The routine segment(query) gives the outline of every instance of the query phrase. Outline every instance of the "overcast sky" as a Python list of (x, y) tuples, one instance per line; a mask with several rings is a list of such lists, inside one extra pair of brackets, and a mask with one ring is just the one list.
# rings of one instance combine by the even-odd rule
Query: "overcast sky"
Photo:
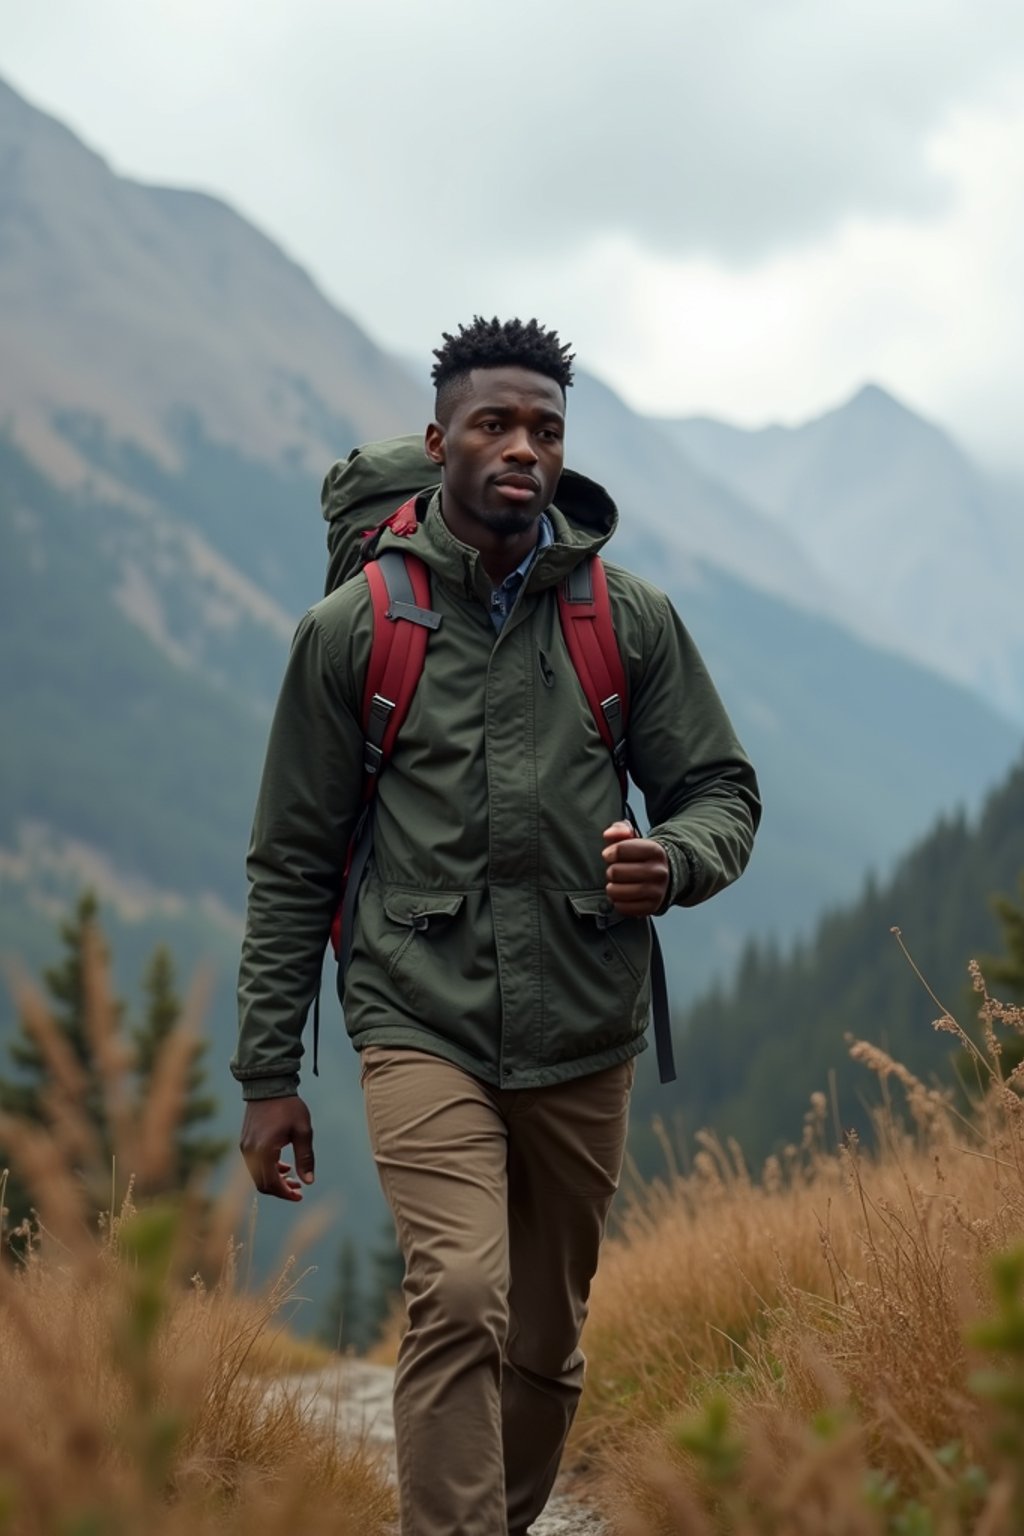
[(872, 378), (945, 423), (993, 462), (1024, 463), (1024, 0), (523, 0), (503, 6), (480, 0), (231, 0), (0, 0), (0, 75), (65, 122), (124, 174), (221, 194), (307, 266), (328, 294), (389, 348), (427, 358), (442, 330), (477, 312), (536, 314), (574, 343), (582, 360), (642, 409), (666, 414), (704, 412), (750, 424), (798, 419), (830, 406)]

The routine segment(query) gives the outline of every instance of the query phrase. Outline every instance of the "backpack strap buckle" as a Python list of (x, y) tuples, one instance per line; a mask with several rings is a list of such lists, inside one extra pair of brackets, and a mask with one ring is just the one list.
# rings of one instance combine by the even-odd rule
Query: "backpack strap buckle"
[(559, 613), (566, 645), (598, 730), (612, 758), (625, 798), (627, 785), (627, 745), (626, 741), (628, 702), (627, 677), (615, 635), (604, 569), (599, 557), (593, 556), (575, 566), (558, 588)]
[(405, 620), (421, 626), (429, 630), (437, 630), (440, 625), (442, 616), (437, 612), (400, 600), (392, 600), (386, 614), (387, 619), (393, 622), (400, 620)]
[(620, 695), (616, 692), (601, 700), (600, 707), (609, 734), (613, 764), (621, 777), (625, 772), (627, 751), (624, 712)]
[(384, 763), (383, 742), (396, 703), (377, 692), (372, 698), (366, 724), (366, 730), (364, 740), (364, 772), (369, 776), (375, 776)]

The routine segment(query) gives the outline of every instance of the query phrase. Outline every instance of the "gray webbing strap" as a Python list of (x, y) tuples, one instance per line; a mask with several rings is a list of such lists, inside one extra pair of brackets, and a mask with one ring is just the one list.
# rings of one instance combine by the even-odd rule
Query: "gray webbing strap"
[(564, 588), (567, 601), (571, 603), (589, 604), (593, 603), (593, 589), (590, 560), (583, 560), (573, 568), (565, 579)]
[(618, 692), (601, 701), (600, 706), (613, 741), (612, 757), (615, 768), (620, 774), (624, 772), (627, 749), (622, 704)]
[(376, 775), (383, 761), (383, 741), (391, 715), (395, 707), (394, 701), (385, 698), (380, 694), (375, 694), (371, 703), (364, 740), (364, 772), (368, 775)]
[(339, 990), (342, 985), (350, 959), (355, 913), (359, 890), (373, 845), (373, 802), (364, 806), (354, 833), (352, 855), (342, 903), (341, 928), (341, 944), (339, 956)]
[[(666, 1084), (677, 1080), (671, 1029), (671, 1015), (663, 953), (653, 918), (648, 918), (648, 923), (651, 939), (650, 973), (651, 983), (651, 1009), (660, 1082)], [(641, 837), (642, 833), (632, 808), (627, 801), (624, 808), (626, 817), (632, 826), (636, 836)]]
[(441, 615), (433, 610), (425, 609), (416, 603), (413, 587), (404, 555), (396, 550), (388, 550), (378, 557), (377, 563), (383, 577), (389, 598), (389, 604), (386, 615), (390, 621), (406, 620), (431, 630), (437, 630), (441, 622)]
[(651, 987), (651, 1007), (653, 1019), (656, 1053), (660, 1083), (667, 1084), (677, 1080), (671, 1031), (671, 1018), (663, 953), (653, 920), (649, 919), (652, 946), (650, 965)]

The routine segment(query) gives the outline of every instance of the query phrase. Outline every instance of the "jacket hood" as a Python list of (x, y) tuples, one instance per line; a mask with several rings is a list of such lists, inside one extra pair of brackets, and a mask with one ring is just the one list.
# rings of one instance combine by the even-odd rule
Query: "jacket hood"
[[(364, 537), (414, 494), (432, 497), (441, 485), (438, 468), (425, 454), (422, 437), (408, 435), (362, 445), (330, 467), (321, 492), (321, 509), (327, 524), (328, 563), (327, 594), (360, 569)], [(614, 533), (619, 516), (614, 502), (601, 485), (568, 468), (560, 478), (553, 506), (549, 509), (556, 539), (544, 566), (551, 580), (561, 579), (582, 558), (599, 550)], [(451, 563), (457, 558), (465, 569), (461, 579), (469, 586), (477, 586), (475, 554), (453, 538), (438, 515), (429, 519), (430, 524), (408, 539), (394, 541), (423, 557), (431, 565), (460, 580)]]

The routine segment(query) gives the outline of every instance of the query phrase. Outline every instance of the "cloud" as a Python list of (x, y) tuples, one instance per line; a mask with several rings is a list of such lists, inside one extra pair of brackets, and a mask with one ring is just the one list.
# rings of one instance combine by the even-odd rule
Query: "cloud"
[(1021, 388), (1018, 284), (1023, 153), (1016, 105), (1024, 75), (1024, 6), (1013, 0), (647, 0), (521, 0), (511, 9), (468, 0), (280, 0), (255, 12), (244, 0), (91, 0), (40, 0), (5, 19), (5, 66), (38, 103), (58, 112), (125, 172), (222, 193), (313, 269), (332, 297), (395, 349), (428, 351), (442, 330), (476, 310), (537, 313), (575, 339), (584, 357), (644, 404), (711, 409), (742, 418), (797, 414), (873, 375), (935, 410), (953, 402), (973, 423), (995, 422), (1011, 376)]
[(86, 9), (70, 0), (43, 0), (5, 25), (7, 52), (79, 83), (74, 95), (136, 110), (134, 133), (120, 136), (119, 159), (160, 156), (230, 185), (251, 185), (262, 171), (287, 203), (315, 177), (323, 191), (302, 222), (318, 217), (353, 240), (412, 239), (422, 230), (467, 260), (581, 247), (596, 237), (624, 234), (662, 255), (694, 254), (730, 263), (749, 263), (796, 242), (816, 239), (852, 214), (934, 216), (942, 210), (949, 186), (926, 155), (926, 144), (952, 110), (984, 99), (1024, 56), (1024, 5), (1011, 0), (700, 0), (522, 0), (506, 11), (471, 0), (298, 0), (253, 11), (240, 0), (200, 6), (196, 0), (96, 0)]
[[(1013, 59), (1024, 62), (1024, 8), (1015, 0), (832, 0), (697, 0), (674, 6), (663, 1), (521, 0), (513, 13), (481, 8), (475, 0), (448, 0), (430, 7), (391, 0), (369, 18), (363, 7), (348, 8), (345, 67), (337, 89), (338, 144), (349, 150), (339, 168), (360, 205), (373, 206), (385, 229), (394, 228), (393, 188), (401, 185), (400, 213), (431, 228), (441, 216), (450, 241), (472, 259), (502, 251), (577, 248), (599, 235), (627, 234), (661, 255), (697, 254), (730, 263), (748, 263), (795, 242), (819, 237), (851, 214), (933, 216), (943, 208), (947, 184), (925, 156), (927, 141), (950, 111), (993, 90)], [(320, 55), (321, 84), (333, 64)]]
[[(1024, 261), (1024, 107), (1015, 102), (959, 112), (926, 145), (929, 164), (951, 186), (947, 211), (927, 225), (905, 217), (850, 217), (819, 242), (775, 255), (755, 268), (736, 270), (699, 258), (664, 258), (619, 240), (595, 245), (579, 268), (584, 281), (569, 301), (579, 319), (596, 312), (597, 295), (616, 294), (615, 308), (604, 310), (591, 361), (641, 409), (674, 414), (708, 413), (758, 425), (767, 419), (796, 421), (838, 401), (868, 379), (878, 379), (917, 407), (954, 426), (984, 457), (1022, 466), (1018, 408), (1024, 386), (1024, 293), (1018, 280)], [(565, 269), (548, 271), (551, 294), (569, 278)]]

